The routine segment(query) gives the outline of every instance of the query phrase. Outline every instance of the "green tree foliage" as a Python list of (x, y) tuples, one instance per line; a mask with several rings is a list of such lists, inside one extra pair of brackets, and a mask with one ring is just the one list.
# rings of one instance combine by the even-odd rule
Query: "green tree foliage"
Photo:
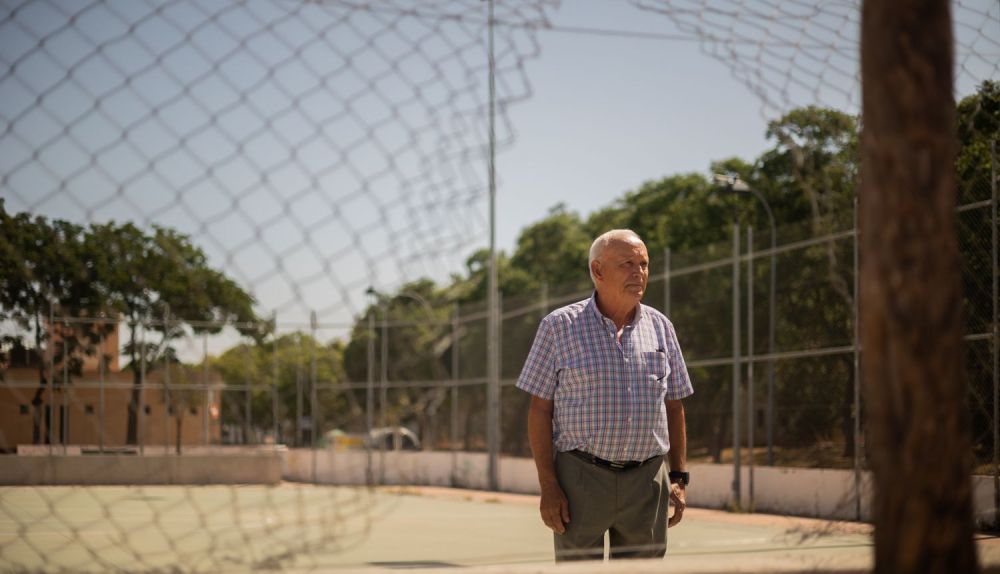
[[(95, 257), (95, 275), (108, 308), (123, 315), (129, 327), (129, 339), (123, 349), (130, 359), (128, 367), (133, 373), (134, 386), (128, 410), (127, 442), (134, 445), (137, 440), (137, 422), (144, 365), (155, 363), (173, 351), (169, 342), (185, 335), (187, 328), (196, 333), (218, 333), (226, 323), (234, 324), (241, 334), (258, 338), (262, 336), (261, 325), (253, 311), (254, 299), (224, 274), (209, 267), (205, 253), (184, 235), (172, 230), (154, 226), (152, 236), (130, 223), (121, 223), (93, 224), (85, 239), (86, 249)], [(146, 333), (150, 333), (159, 340), (147, 340)]]
[(298, 427), (300, 421), (311, 420), (309, 415), (315, 415), (314, 428), (321, 434), (335, 428), (359, 429), (363, 427), (364, 403), (359, 401), (359, 391), (337, 387), (346, 381), (344, 369), (344, 344), (337, 341), (324, 345), (306, 333), (296, 332), (279, 335), (267, 341), (249, 341), (231, 348), (211, 361), (211, 368), (221, 375), (225, 388), (221, 416), (224, 427), (241, 429), (245, 440), (272, 434), (275, 427), (275, 408), (277, 408), (278, 432), (275, 441), (300, 446), (311, 443), (311, 429)]
[[(49, 315), (81, 317), (95, 317), (103, 310), (103, 299), (93, 280), (93, 254), (86, 249), (84, 228), (66, 221), (32, 217), (25, 213), (8, 214), (0, 198), (0, 319), (14, 322), (22, 331), (33, 334), (33, 357), (26, 362), (36, 366), (39, 384), (30, 402), (33, 408), (33, 442), (42, 442), (44, 397), (47, 389), (59, 383), (63, 372), (72, 377), (81, 375), (83, 356), (95, 356), (100, 337), (109, 331), (109, 326), (98, 324), (49, 325)], [(7, 335), (1, 344), (5, 348), (26, 348), (20, 336)], [(43, 349), (49, 349), (51, 357), (43, 357)]]
[[(592, 241), (577, 214), (567, 211), (563, 203), (552, 208), (546, 218), (527, 227), (520, 233), (514, 253), (510, 260), (509, 268), (505, 274), (505, 292), (521, 293), (538, 291), (542, 285), (584, 285), (590, 281), (586, 271), (589, 245)], [(518, 285), (512, 285), (507, 289), (511, 276), (517, 273), (522, 274), (527, 278)]]
[[(114, 327), (107, 323), (74, 323), (71, 327), (46, 325), (46, 316), (57, 309), (60, 316), (87, 318), (124, 316), (131, 332), (123, 351), (129, 356), (135, 384), (129, 407), (127, 441), (135, 445), (137, 438), (137, 415), (143, 367), (174, 359), (170, 341), (184, 335), (189, 328), (196, 333), (218, 333), (225, 324), (234, 324), (241, 334), (257, 338), (264, 335), (253, 311), (254, 299), (231, 279), (209, 266), (205, 254), (185, 236), (167, 228), (154, 227), (152, 235), (129, 223), (92, 224), (88, 229), (66, 221), (7, 213), (0, 202), (0, 258), (2, 262), (0, 298), (2, 319), (14, 321), (25, 331), (34, 333), (34, 351), (39, 354), (56, 330), (61, 344), (51, 345), (56, 365), (65, 360), (68, 373), (79, 376), (83, 356), (95, 354), (100, 337)], [(39, 407), (47, 380), (45, 360), (38, 355), (39, 388), (32, 402)], [(158, 340), (146, 337), (151, 332)], [(36, 429), (40, 415), (36, 414)]]
[(775, 143), (774, 147), (764, 152), (758, 160), (755, 177), (749, 181), (771, 201), (779, 220), (789, 222), (811, 219), (816, 234), (830, 231), (830, 218), (839, 218), (851, 213), (854, 194), (858, 181), (859, 165), (858, 136), (859, 124), (857, 118), (836, 110), (811, 106), (792, 110), (784, 116), (768, 124), (766, 137)]
[[(957, 105), (957, 128), (960, 145), (956, 160), (959, 204), (966, 204), (989, 200), (993, 192), (991, 179), (996, 168), (1000, 174), (1000, 165), (994, 166), (994, 153), (1000, 152), (1000, 82), (988, 81), (981, 84), (976, 93), (961, 99)], [(957, 214), (959, 240), (962, 253), (963, 292), (967, 334), (990, 332), (993, 303), (992, 290), (993, 261), (989, 245), (992, 223), (990, 209), (973, 209)], [(966, 367), (969, 374), (970, 403), (977, 461), (989, 461), (992, 456), (993, 394), (991, 381), (992, 365), (988, 358), (988, 343), (982, 342), (978, 353), (967, 351)], [(972, 348), (977, 343), (968, 343)]]
[(958, 137), (961, 144), (956, 164), (960, 189), (989, 190), (991, 186), (992, 154), (992, 146), (1000, 144), (1000, 81), (985, 81), (979, 86), (977, 93), (964, 98), (957, 104), (958, 122)]
[[(417, 384), (387, 391), (384, 422), (388, 426), (406, 426), (416, 429), (425, 446), (431, 447), (442, 435), (443, 429), (439, 428), (440, 414), (449, 403), (448, 389), (439, 385), (418, 383), (447, 380), (452, 376), (451, 365), (453, 334), (451, 319), (454, 308), (452, 301), (465, 289), (477, 289), (482, 278), (477, 273), (471, 283), (458, 284), (447, 290), (438, 289), (432, 281), (424, 279), (406, 284), (393, 294), (377, 294), (374, 302), (355, 323), (351, 338), (344, 351), (344, 369), (351, 381), (367, 382), (370, 368), (375, 391), (376, 425), (380, 424), (382, 410), (380, 385), (383, 371), (382, 357), (383, 345), (388, 359), (384, 366), (386, 380), (391, 383), (408, 382)], [(477, 338), (475, 326), (465, 326), (463, 349), (469, 344), (485, 344), (484, 339)], [(364, 407), (368, 398), (363, 389), (357, 393), (357, 402)]]

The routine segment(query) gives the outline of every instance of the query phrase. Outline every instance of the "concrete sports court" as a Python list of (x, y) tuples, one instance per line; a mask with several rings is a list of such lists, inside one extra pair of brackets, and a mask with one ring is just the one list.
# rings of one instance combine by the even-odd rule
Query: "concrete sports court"
[[(611, 571), (616, 572), (858, 572), (870, 569), (872, 550), (869, 525), (757, 514), (738, 514), (691, 508), (680, 525), (670, 530), (668, 556), (664, 561), (558, 566), (552, 564), (551, 535), (537, 517), (537, 496), (430, 487), (360, 488), (284, 483), (278, 486), (0, 487), (0, 571), (58, 572), (206, 572), (263, 570), (285, 572), (437, 570), (452, 571), (461, 566), (473, 572)], [(986, 571), (1000, 571), (1000, 539), (980, 534), (977, 544)]]

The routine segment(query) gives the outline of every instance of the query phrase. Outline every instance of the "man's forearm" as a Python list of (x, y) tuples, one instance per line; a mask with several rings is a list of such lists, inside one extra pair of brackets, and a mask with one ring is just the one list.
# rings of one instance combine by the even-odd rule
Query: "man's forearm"
[(544, 486), (548, 483), (557, 483), (553, 456), (552, 433), (552, 412), (533, 403), (529, 410), (528, 421), (528, 428), (529, 442), (536, 467), (540, 484)]
[(667, 421), (670, 443), (670, 449), (668, 455), (669, 462), (671, 470), (686, 470), (686, 429), (685, 414), (683, 405), (679, 400), (672, 403), (668, 400), (667, 405)]

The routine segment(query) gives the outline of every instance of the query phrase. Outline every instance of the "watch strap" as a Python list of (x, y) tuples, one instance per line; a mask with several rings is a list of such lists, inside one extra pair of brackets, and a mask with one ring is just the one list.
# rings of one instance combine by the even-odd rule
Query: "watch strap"
[(686, 486), (690, 483), (690, 473), (686, 471), (679, 471), (671, 470), (668, 474), (669, 481), (672, 483), (679, 482)]

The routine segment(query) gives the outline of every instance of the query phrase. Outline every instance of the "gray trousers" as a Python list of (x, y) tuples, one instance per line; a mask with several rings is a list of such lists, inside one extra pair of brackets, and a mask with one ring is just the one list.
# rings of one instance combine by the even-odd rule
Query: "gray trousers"
[(660, 457), (630, 470), (618, 471), (597, 466), (568, 453), (556, 454), (555, 464), (558, 480), (569, 502), (570, 521), (564, 534), (554, 534), (555, 556), (557, 562), (572, 560), (602, 560), (604, 555), (604, 534), (609, 534), (610, 558), (646, 558), (663, 557), (666, 551), (668, 510), (670, 489), (665, 462)]

